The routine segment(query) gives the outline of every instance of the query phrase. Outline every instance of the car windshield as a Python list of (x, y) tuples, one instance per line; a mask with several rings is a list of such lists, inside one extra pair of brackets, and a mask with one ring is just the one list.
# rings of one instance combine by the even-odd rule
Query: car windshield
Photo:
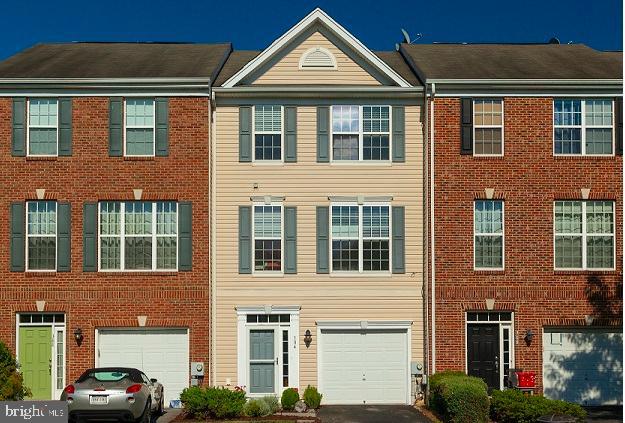
[(90, 372), (84, 375), (81, 379), (92, 378), (98, 381), (105, 382), (114, 381), (118, 381), (131, 375), (127, 372), (113, 371), (93, 371), (95, 372)]

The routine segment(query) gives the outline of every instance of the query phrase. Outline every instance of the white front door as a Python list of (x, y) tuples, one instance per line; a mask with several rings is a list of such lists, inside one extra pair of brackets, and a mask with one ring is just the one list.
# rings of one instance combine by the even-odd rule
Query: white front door
[(142, 371), (150, 378), (156, 378), (164, 387), (165, 406), (169, 405), (170, 400), (178, 399), (183, 389), (189, 386), (189, 338), (187, 329), (98, 329), (98, 347), (96, 365), (100, 367), (127, 367), (136, 368)]
[(406, 330), (344, 330), (322, 329), (321, 333), (319, 363), (320, 389), (324, 396), (324, 404), (404, 404), (408, 402), (408, 383), (409, 379), (408, 356), (408, 338)]
[(623, 333), (614, 331), (597, 329), (579, 329), (551, 328), (545, 330), (543, 336), (543, 375), (544, 395), (550, 398), (564, 400), (590, 406), (601, 405), (619, 405), (623, 403)]

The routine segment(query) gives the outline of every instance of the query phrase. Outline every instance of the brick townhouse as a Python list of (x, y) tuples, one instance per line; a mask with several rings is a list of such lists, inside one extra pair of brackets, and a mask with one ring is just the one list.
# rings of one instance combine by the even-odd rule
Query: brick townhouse
[(589, 405), (622, 404), (622, 194), (622, 53), (599, 52), (583, 45), (466, 45), (460, 44), (404, 45), (400, 49), (427, 88), (428, 216), (428, 345), (430, 373), (458, 369), (483, 378), (491, 389), (504, 389), (511, 368), (535, 372), (537, 389), (550, 396)]
[(38, 45), (0, 63), (0, 238), (4, 240), (0, 253), (0, 338), (16, 352), (26, 382), (36, 399), (58, 398), (64, 387), (89, 367), (121, 364), (141, 368), (165, 385), (165, 405), (189, 384), (189, 361), (208, 364), (209, 268), (209, 86), (232, 48), (228, 45), (73, 43)]

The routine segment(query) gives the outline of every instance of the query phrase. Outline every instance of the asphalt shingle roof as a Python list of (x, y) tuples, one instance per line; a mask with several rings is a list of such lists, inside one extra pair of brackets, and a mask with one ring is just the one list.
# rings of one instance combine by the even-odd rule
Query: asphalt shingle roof
[(413, 62), (420, 76), (430, 79), (622, 79), (622, 52), (602, 52), (580, 44), (418, 44), (402, 44), (401, 47)]
[(217, 44), (138, 43), (59, 43), (57, 44), (38, 44), (15, 55), (0, 63), (0, 78), (135, 78), (214, 77), (231, 49), (231, 43)]

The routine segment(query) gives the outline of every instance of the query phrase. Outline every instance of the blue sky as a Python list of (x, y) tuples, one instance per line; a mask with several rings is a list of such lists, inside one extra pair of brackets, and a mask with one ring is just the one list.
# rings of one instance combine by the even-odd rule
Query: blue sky
[(584, 43), (601, 50), (623, 50), (623, 3), (619, 0), (559, 0), (487, 1), (425, 0), (421, 1), (397, 0), (360, 1), (320, 0), (313, 2), (298, 0), (266, 0), (262, 1), (226, 0), (215, 1), (199, 0), (107, 0), (55, 1), (26, 0), (5, 2), (0, 18), (0, 60), (39, 42), (86, 41), (144, 41), (233, 42), (235, 49), (262, 49), (315, 7), (321, 7), (369, 47), (375, 50), (391, 50), (401, 38), (400, 28), (405, 28), (411, 35), (424, 34), (419, 42), (545, 42), (555, 35), (563, 42)]

